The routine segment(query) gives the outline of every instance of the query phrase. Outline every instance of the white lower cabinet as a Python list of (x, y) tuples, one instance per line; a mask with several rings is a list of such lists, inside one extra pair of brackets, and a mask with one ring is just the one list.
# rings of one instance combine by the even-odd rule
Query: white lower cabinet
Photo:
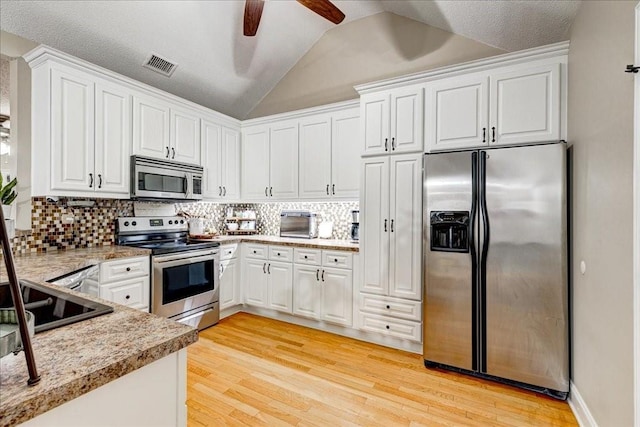
[[(347, 326), (352, 326), (353, 280), (351, 268), (337, 268), (330, 266), (338, 259), (344, 264), (352, 265), (351, 254), (346, 252), (303, 249), (296, 248), (294, 252), (294, 258), (297, 262), (294, 266), (293, 313), (297, 315)], [(320, 260), (327, 261), (320, 264)]]
[(268, 308), (292, 314), (292, 294), (293, 266), (291, 262), (269, 259), (274, 258), (287, 259), (283, 254), (291, 250), (285, 247), (271, 246), (256, 244), (245, 244), (244, 251), (243, 269), (244, 273), (243, 281), (244, 285), (244, 303), (252, 306)]
[(99, 282), (89, 281), (89, 293), (96, 294), (101, 298), (120, 304), (145, 311), (149, 312), (150, 292), (150, 261), (148, 256), (141, 256), (110, 261), (106, 261), (100, 264)]
[(221, 246), (220, 267), (220, 281), (219, 287), (220, 291), (219, 295), (220, 309), (223, 310), (227, 308), (232, 307), (241, 303), (240, 292), (240, 264), (237, 257), (237, 243), (230, 245), (225, 245)]
[(243, 279), (244, 303), (250, 305), (260, 307), (267, 307), (267, 285), (266, 264), (266, 260), (248, 259), (243, 259)]
[(276, 310), (289, 313), (292, 313), (292, 291), (293, 267), (291, 263), (272, 261), (268, 261), (267, 266), (268, 296), (267, 303), (267, 307)]
[(406, 299), (360, 293), (360, 299), (359, 324), (361, 330), (371, 332), (379, 333), (387, 336), (404, 339), (417, 342), (421, 342), (422, 334), (422, 303), (419, 301), (408, 300)]

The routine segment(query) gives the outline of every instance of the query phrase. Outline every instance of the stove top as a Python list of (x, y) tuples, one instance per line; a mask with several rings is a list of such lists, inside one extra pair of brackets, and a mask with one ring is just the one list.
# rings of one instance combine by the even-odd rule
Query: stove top
[(162, 242), (129, 244), (128, 246), (133, 246), (147, 249), (151, 249), (153, 255), (165, 254), (195, 250), (205, 249), (219, 247), (221, 243), (217, 242), (182, 242)]

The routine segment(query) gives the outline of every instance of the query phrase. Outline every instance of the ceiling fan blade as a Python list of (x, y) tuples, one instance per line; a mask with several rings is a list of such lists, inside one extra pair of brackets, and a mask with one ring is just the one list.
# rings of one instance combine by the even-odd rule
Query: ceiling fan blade
[(244, 17), (244, 36), (255, 36), (259, 25), (264, 5), (264, 0), (246, 0), (245, 4)]
[(335, 24), (338, 24), (344, 20), (345, 14), (332, 3), (328, 0), (297, 0), (298, 2), (314, 12)]

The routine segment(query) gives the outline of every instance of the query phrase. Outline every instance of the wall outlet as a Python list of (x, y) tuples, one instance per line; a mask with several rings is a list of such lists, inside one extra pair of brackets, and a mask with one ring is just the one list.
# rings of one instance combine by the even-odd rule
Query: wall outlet
[(61, 219), (62, 224), (68, 225), (73, 224), (75, 219), (73, 215), (63, 215)]

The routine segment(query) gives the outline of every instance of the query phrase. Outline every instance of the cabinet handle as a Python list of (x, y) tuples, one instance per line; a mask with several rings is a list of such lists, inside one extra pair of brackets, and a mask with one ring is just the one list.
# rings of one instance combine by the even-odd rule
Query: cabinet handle
[(393, 232), (394, 232), (394, 219), (391, 219), (390, 227), (390, 231)]
[(319, 278), (319, 269), (317, 269), (316, 273), (316, 277), (317, 281), (321, 280)]
[(265, 187), (265, 197), (268, 197), (268, 187)]
[(270, 192), (269, 190), (270, 194), (270, 197), (273, 197), (273, 194), (272, 187), (270, 187)]
[(384, 142), (385, 148), (385, 152), (389, 151), (388, 150), (388, 138), (385, 138), (385, 144)]
[(221, 264), (219, 264), (219, 273), (222, 274), (224, 270), (223, 265)]
[(332, 195), (335, 195), (335, 184), (332, 184)]
[(129, 272), (131, 271), (131, 268), (130, 267), (126, 267), (126, 271)]
[(329, 189), (330, 185), (328, 184), (327, 183), (326, 190), (326, 194), (329, 195), (330, 193), (329, 194)]
[(93, 174), (91, 173), (89, 173), (90, 183), (89, 182), (89, 187), (92, 188), (93, 186), (94, 179), (93, 178)]
[(325, 280), (324, 278), (325, 272), (325, 270), (322, 270), (321, 279), (324, 283)]
[(223, 188), (223, 196), (227, 197), (226, 196), (226, 186), (221, 187)]
[(175, 148), (172, 147), (171, 149), (172, 153), (172, 157), (170, 158), (175, 159)]
[(98, 188), (100, 189), (102, 186), (102, 178), (101, 174), (98, 174)]
[(223, 187), (219, 186), (219, 196), (222, 196), (222, 188)]
[(495, 142), (495, 127), (492, 127), (492, 142)]
[(395, 137), (392, 137), (391, 143), (392, 151), (395, 151)]
[(270, 262), (267, 266), (267, 268), (268, 274), (272, 274), (270, 272)]
[(485, 143), (486, 143), (486, 129), (487, 128), (483, 127), (483, 137), (482, 142)]
[(164, 157), (169, 158), (170, 150), (169, 152), (169, 148), (170, 147), (166, 146), (166, 156)]
[(130, 295), (126, 295), (125, 298), (125, 299), (129, 300), (127, 299), (130, 299)]
[(384, 222), (384, 232), (387, 232), (387, 219), (385, 219)]
[(263, 263), (263, 273), (266, 274), (266, 263)]

